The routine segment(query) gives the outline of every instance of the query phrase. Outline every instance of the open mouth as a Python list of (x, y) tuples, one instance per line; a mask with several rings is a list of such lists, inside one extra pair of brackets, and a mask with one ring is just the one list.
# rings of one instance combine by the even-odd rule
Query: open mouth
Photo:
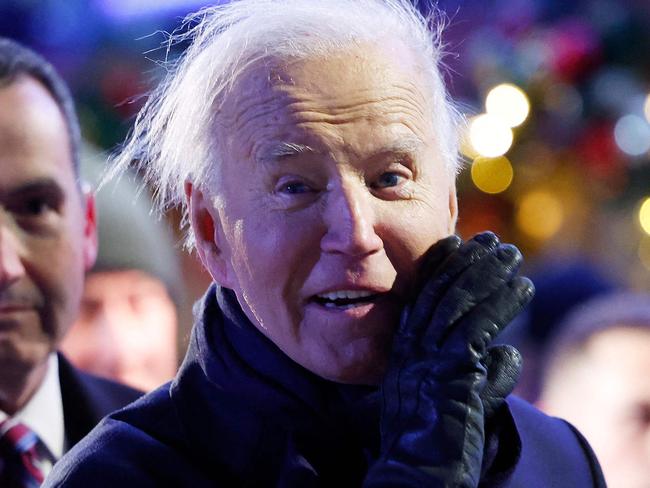
[(365, 305), (376, 302), (382, 295), (365, 291), (347, 290), (337, 291), (315, 295), (312, 299), (314, 302), (324, 307), (342, 310)]

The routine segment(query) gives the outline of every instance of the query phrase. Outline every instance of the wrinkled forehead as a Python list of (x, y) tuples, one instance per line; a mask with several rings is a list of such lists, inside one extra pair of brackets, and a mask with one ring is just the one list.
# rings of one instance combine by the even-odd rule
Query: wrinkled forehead
[(242, 75), (222, 104), (217, 117), (221, 132), (230, 146), (252, 145), (261, 138), (269, 137), (283, 125), (307, 127), (311, 123), (324, 123), (332, 126), (376, 120), (382, 123), (401, 123), (411, 131), (414, 139), (427, 140), (431, 138), (431, 118), (432, 106), (425, 72), (409, 49), (394, 42), (388, 46), (358, 45), (348, 49), (299, 58), (281, 59), (274, 57), (258, 62)]
[(286, 57), (273, 56), (259, 60), (243, 72), (226, 97), (223, 107), (231, 109), (243, 100), (257, 101), (271, 90), (275, 96), (285, 93), (303, 94), (317, 98), (330, 99), (333, 103), (357, 96), (366, 92), (384, 92), (389, 93), (401, 87), (407, 87), (415, 95), (421, 98), (420, 102), (423, 106), (428, 100), (424, 96), (428, 91), (424, 70), (410, 49), (395, 41), (386, 46), (379, 46), (371, 44), (354, 44), (347, 48), (314, 53), (310, 55)]

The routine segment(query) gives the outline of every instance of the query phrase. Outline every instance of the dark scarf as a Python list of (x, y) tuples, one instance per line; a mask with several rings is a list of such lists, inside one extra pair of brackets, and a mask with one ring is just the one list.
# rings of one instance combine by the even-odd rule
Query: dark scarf
[[(255, 327), (244, 314), (233, 291), (212, 285), (195, 308), (196, 322), (185, 359), (171, 389), (171, 396), (186, 432), (187, 447), (211, 479), (223, 480), (223, 486), (278, 486), (291, 487), (334, 486), (361, 486), (369, 466), (379, 454), (379, 397), (377, 388), (337, 384), (316, 376), (290, 359)], [(510, 411), (505, 404), (487, 430), (481, 486), (499, 486), (508, 479), (520, 457), (521, 443)]]
[(360, 486), (369, 464), (377, 456), (379, 444), (379, 412), (377, 388), (343, 385), (322, 379), (291, 360), (257, 329), (243, 313), (232, 291), (212, 286), (195, 309), (196, 321), (186, 358), (172, 388), (172, 397), (186, 428), (192, 447), (207, 470), (219, 470), (222, 475), (239, 486)]

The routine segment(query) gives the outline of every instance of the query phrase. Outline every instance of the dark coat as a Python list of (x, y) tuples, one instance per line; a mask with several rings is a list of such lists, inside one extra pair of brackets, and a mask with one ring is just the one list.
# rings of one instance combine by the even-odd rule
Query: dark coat
[(142, 396), (143, 392), (129, 387), (82, 371), (74, 367), (63, 355), (58, 353), (59, 375), (64, 415), (64, 425), (67, 445), (71, 446), (77, 443), (95, 427), (104, 416), (127, 405)]
[[(212, 287), (197, 310), (198, 321), (194, 328), (186, 358), (175, 380), (147, 395), (132, 405), (109, 416), (56, 465), (45, 486), (86, 487), (147, 487), (172, 486), (203, 487), (256, 486), (312, 487), (319, 486), (360, 486), (370, 463), (377, 456), (379, 443), (377, 390), (370, 388), (340, 385), (321, 379), (294, 363), (250, 324), (234, 301), (232, 293), (217, 291)], [(604, 486), (598, 464), (584, 439), (566, 422), (546, 416), (521, 400), (511, 397), (503, 413), (504, 419), (491, 480), (481, 486), (540, 488)]]

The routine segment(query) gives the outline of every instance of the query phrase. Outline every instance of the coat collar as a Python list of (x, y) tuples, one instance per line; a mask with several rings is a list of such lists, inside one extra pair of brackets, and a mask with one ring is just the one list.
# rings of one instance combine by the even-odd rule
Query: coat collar
[[(270, 479), (281, 479), (281, 470), (305, 457), (321, 465), (309, 467), (318, 470), (321, 477), (324, 471), (336, 468), (327, 465), (330, 459), (342, 459), (332, 455), (332, 449), (351, 451), (346, 457), (361, 472), (367, 468), (368, 457), (376, 454), (379, 442), (379, 414), (377, 389), (342, 385), (320, 378), (291, 360), (253, 325), (242, 311), (232, 291), (212, 285), (195, 308), (195, 323), (186, 357), (170, 390), (173, 401), (179, 411), (192, 442), (202, 446), (196, 451), (205, 453), (207, 463), (214, 459), (227, 459), (228, 469), (237, 480), (251, 472), (268, 473)], [(338, 471), (344, 470), (339, 461)]]

